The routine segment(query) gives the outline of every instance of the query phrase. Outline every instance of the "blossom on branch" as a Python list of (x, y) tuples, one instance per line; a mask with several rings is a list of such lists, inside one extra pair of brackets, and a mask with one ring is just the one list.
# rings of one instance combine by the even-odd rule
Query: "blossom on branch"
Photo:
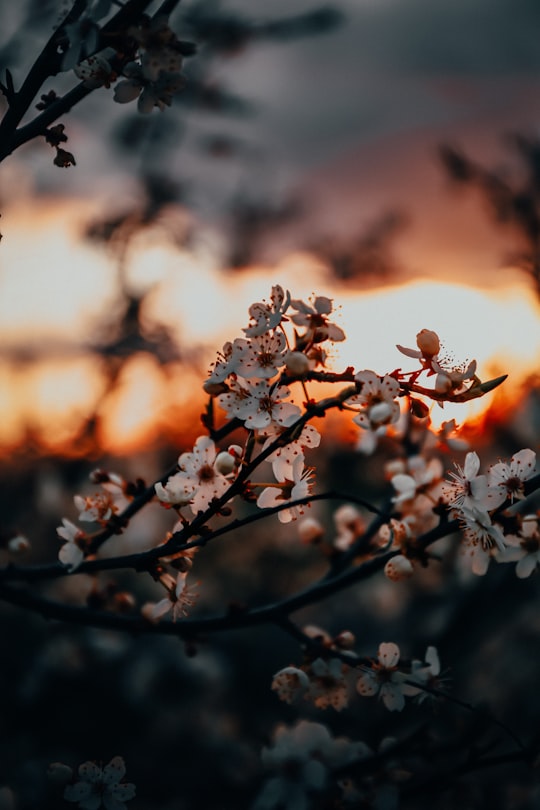
[(176, 581), (168, 574), (164, 574), (160, 579), (167, 589), (168, 592), (165, 598), (156, 603), (147, 603), (142, 607), (141, 612), (144, 617), (150, 621), (157, 622), (168, 613), (172, 612), (172, 620), (175, 622), (180, 618), (187, 616), (191, 607), (195, 604), (198, 596), (194, 591), (194, 586), (187, 586), (187, 571), (180, 571), (177, 575)]
[(518, 534), (505, 534), (506, 549), (496, 556), (497, 562), (517, 562), (515, 571), (518, 578), (522, 579), (528, 577), (540, 567), (540, 531), (539, 515), (526, 515), (520, 518), (521, 525)]
[(474, 507), (470, 508), (462, 508), (456, 512), (463, 525), (464, 538), (463, 547), (463, 553), (471, 558), (472, 573), (482, 577), (487, 571), (491, 559), (506, 548), (504, 535), (499, 526), (493, 523), (489, 514), (480, 508)]
[(285, 401), (291, 396), (291, 390), (285, 386), (274, 387), (266, 380), (260, 380), (253, 383), (245, 381), (237, 381), (229, 392), (219, 395), (218, 402), (227, 413), (229, 418), (236, 417), (244, 421), (246, 428), (260, 430), (266, 428), (273, 423), (286, 427), (292, 425), (301, 415), (300, 408), (296, 405)]
[(181, 488), (181, 479), (183, 479), (186, 493), (192, 488), (193, 492), (190, 499), (195, 512), (204, 511), (213, 499), (221, 497), (230, 485), (230, 481), (221, 473), (217, 469), (215, 464), (217, 453), (214, 442), (208, 436), (199, 436), (196, 441), (192, 452), (186, 452), (180, 455), (177, 463), (181, 471), (174, 476), (175, 481), (173, 487), (178, 492)]
[(67, 566), (70, 572), (74, 571), (83, 561), (87, 542), (87, 535), (77, 526), (67, 519), (63, 517), (61, 526), (56, 529), (57, 535), (66, 541), (59, 551), (58, 556), (61, 563)]
[(135, 797), (135, 784), (121, 782), (126, 772), (125, 764), (122, 757), (116, 756), (104, 767), (100, 767), (96, 763), (88, 761), (79, 766), (78, 773), (80, 780), (74, 784), (65, 786), (64, 797), (66, 801), (78, 803), (78, 807), (82, 810), (99, 810), (102, 806), (106, 810), (126, 810), (125, 802)]
[(281, 324), (282, 320), (286, 320), (285, 314), (291, 302), (290, 294), (287, 290), (286, 294), (280, 285), (276, 285), (272, 287), (270, 298), (270, 304), (264, 301), (255, 303), (249, 307), (249, 312), (251, 323), (248, 327), (243, 329), (244, 333), (249, 337), (254, 337), (259, 336), (274, 329)]
[[(314, 426), (307, 424), (303, 426), (299, 437), (278, 448), (265, 459), (271, 463), (274, 474), (279, 481), (292, 476), (292, 468), (296, 458), (304, 458), (303, 452), (305, 448), (313, 449), (319, 446), (321, 439), (321, 435)], [(260, 452), (264, 452), (287, 428), (273, 424), (258, 433), (266, 438)]]
[[(262, 509), (281, 506), (289, 502), (302, 499), (310, 494), (312, 483), (312, 469), (304, 467), (304, 457), (297, 457), (293, 463), (290, 478), (276, 474), (279, 483), (265, 488), (257, 498), (257, 506)], [(283, 509), (277, 513), (280, 522), (285, 523), (295, 520), (303, 514), (305, 507), (301, 505)]]
[(488, 468), (488, 479), (491, 491), (494, 495), (494, 505), (498, 506), (508, 499), (512, 501), (524, 499), (524, 483), (535, 474), (536, 455), (531, 449), (524, 449), (513, 455), (509, 464), (500, 461)]
[(442, 489), (444, 498), (449, 505), (460, 510), (467, 509), (488, 509), (499, 505), (494, 488), (489, 486), (487, 476), (478, 474), (480, 469), (480, 460), (477, 452), (467, 452), (463, 468), (459, 464), (453, 463), (457, 471), (448, 473), (452, 480), (444, 482)]
[(373, 661), (371, 668), (364, 670), (357, 681), (357, 691), (362, 696), (370, 696), (379, 695), (387, 709), (391, 711), (400, 711), (404, 708), (406, 695), (415, 695), (419, 691), (406, 683), (406, 675), (398, 669), (400, 654), (399, 647), (393, 643), (380, 643), (377, 661)]
[(396, 399), (400, 392), (400, 384), (394, 377), (387, 375), (380, 377), (370, 370), (363, 370), (355, 374), (355, 380), (361, 387), (359, 392), (347, 400), (347, 405), (361, 405), (361, 411), (353, 418), (354, 422), (364, 429), (374, 430), (384, 425), (397, 422), (400, 415), (399, 404)]
[(325, 296), (318, 296), (313, 299), (311, 304), (307, 304), (301, 300), (297, 299), (291, 301), (291, 306), (298, 312), (290, 318), (297, 325), (306, 328), (306, 333), (303, 337), (303, 342), (318, 343), (328, 340), (332, 342), (340, 342), (345, 340), (345, 334), (341, 328), (334, 324), (329, 322), (328, 317), (333, 312), (333, 301)]
[(235, 365), (235, 373), (247, 379), (256, 378), (268, 379), (274, 377), (284, 364), (284, 356), (286, 349), (286, 340), (283, 332), (267, 332), (260, 336), (254, 336), (250, 339), (235, 339), (234, 346), (239, 355), (238, 360)]
[(301, 720), (292, 729), (280, 724), (275, 731), (273, 747), (262, 749), (262, 763), (276, 774), (269, 778), (253, 805), (252, 810), (305, 810), (313, 806), (313, 798), (325, 789), (332, 770), (342, 767), (364, 755), (369, 750), (362, 742), (354, 743), (345, 738), (333, 738), (327, 728), (322, 724)]

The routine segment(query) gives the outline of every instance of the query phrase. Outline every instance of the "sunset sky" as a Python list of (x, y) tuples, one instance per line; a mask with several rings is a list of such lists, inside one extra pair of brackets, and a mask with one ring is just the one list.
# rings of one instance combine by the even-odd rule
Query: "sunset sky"
[[(8, 367), (12, 350), (39, 346), (40, 362), (68, 363), (84, 352), (118, 292), (114, 264), (103, 249), (82, 242), (85, 224), (102, 214), (125, 211), (141, 197), (136, 174), (142, 170), (157, 171), (185, 187), (183, 203), (198, 231), (192, 251), (174, 251), (150, 231), (130, 256), (127, 275), (133, 290), (150, 290), (144, 309), (149, 322), (165, 322), (183, 346), (204, 347), (198, 361), (205, 365), (222, 341), (239, 334), (248, 304), (267, 295), (272, 282), (291, 287), (295, 297), (324, 292), (344, 304), (343, 318), (356, 345), (362, 345), (361, 357), (345, 356), (344, 363), (390, 364), (395, 342), (411, 343), (420, 327), (438, 328), (457, 355), (478, 356), (493, 365), (495, 357), (523, 363), (523, 373), (536, 367), (540, 350), (538, 308), (523, 273), (510, 265), (511, 240), (505, 231), (498, 232), (474, 194), (456, 192), (436, 159), (441, 143), (457, 146), (487, 167), (517, 167), (505, 138), (512, 132), (537, 137), (540, 120), (540, 53), (536, 40), (540, 11), (536, 3), (511, 4), (509, 0), (431, 3), (426, 0), (344, 0), (330, 6), (343, 12), (343, 23), (329, 32), (281, 42), (254, 42), (238, 54), (212, 57), (207, 76), (248, 104), (243, 114), (217, 114), (190, 108), (151, 113), (152, 138), (166, 134), (143, 153), (123, 149), (111, 138), (126, 119), (138, 125), (133, 107), (113, 103), (111, 91), (99, 89), (63, 120), (77, 165), (66, 170), (53, 166), (51, 149), (42, 140), (31, 143), (6, 160), (0, 168), (3, 243), (0, 255), (0, 324)], [(327, 239), (344, 239), (367, 230), (388, 211), (404, 212), (408, 224), (390, 241), (395, 270), (390, 277), (366, 277), (339, 284), (307, 248)], [(227, 272), (226, 244), (232, 204), (240, 198), (277, 205), (290, 198), (300, 201), (301, 214), (264, 234), (257, 244), (257, 255), (243, 271)], [(19, 83), (39, 41), (39, 29), (26, 38), (8, 4), (0, 5), (3, 18), (0, 63), (13, 57), (12, 72)], [(239, 0), (219, 6), (258, 21), (313, 9), (310, 2), (274, 2), (270, 16), (267, 3)], [(203, 146), (214, 135), (227, 136), (235, 146), (226, 158), (213, 156)], [(40, 30), (44, 38), (53, 15), (49, 5)], [(491, 292), (480, 302), (467, 287)], [(460, 283), (455, 295), (437, 284)], [(196, 56), (187, 63), (187, 76), (198, 68)], [(59, 86), (69, 86), (70, 76), (58, 77)], [(395, 285), (418, 282), (401, 293)], [(372, 298), (390, 284), (386, 297)], [(4, 369), (8, 386), (18, 386)], [(91, 395), (99, 397), (99, 382)]]

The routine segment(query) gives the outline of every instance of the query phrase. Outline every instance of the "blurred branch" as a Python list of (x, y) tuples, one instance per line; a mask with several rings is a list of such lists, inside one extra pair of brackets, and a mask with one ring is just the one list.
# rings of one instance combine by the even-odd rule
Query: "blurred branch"
[(510, 261), (515, 262), (532, 278), (537, 293), (540, 297), (540, 139), (517, 134), (508, 137), (508, 144), (517, 155), (525, 174), (521, 180), (518, 176), (512, 180), (509, 172), (486, 169), (457, 148), (449, 145), (442, 145), (439, 150), (440, 159), (447, 174), (457, 185), (478, 191), (482, 200), (486, 203), (491, 217), (496, 223), (514, 231), (525, 246), (523, 250), (510, 256)]

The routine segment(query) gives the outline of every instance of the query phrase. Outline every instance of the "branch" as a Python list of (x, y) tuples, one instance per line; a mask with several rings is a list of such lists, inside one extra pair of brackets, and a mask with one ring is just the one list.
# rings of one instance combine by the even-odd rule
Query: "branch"
[[(72, 8), (51, 36), (29, 71), (20, 91), (11, 95), (10, 105), (0, 125), (0, 162), (24, 143), (43, 133), (46, 127), (74, 106), (95, 89), (88, 88), (81, 84), (75, 87), (24, 127), (17, 129), (45, 81), (61, 72), (63, 55), (59, 50), (59, 42), (65, 26), (78, 19), (86, 7), (86, 0), (75, 0)], [(130, 20), (138, 16), (150, 4), (150, 0), (130, 0), (101, 28), (101, 37), (114, 32), (126, 25)]]

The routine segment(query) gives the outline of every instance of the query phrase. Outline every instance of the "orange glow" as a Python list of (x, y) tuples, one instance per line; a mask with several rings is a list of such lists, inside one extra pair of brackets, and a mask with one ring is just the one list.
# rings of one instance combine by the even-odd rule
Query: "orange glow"
[[(134, 289), (147, 291), (142, 314), (144, 330), (164, 324), (178, 341), (184, 361), (162, 365), (149, 353), (140, 352), (126, 360), (112, 388), (99, 353), (86, 348), (104, 313), (114, 312), (118, 283), (114, 264), (106, 251), (85, 245), (79, 236), (93, 208), (82, 204), (51, 201), (8, 210), (3, 221), (2, 266), (0, 274), (0, 329), (6, 357), (0, 364), (0, 448), (4, 453), (31, 443), (38, 452), (74, 454), (87, 453), (89, 438), (81, 439), (88, 418), (96, 418), (98, 451), (123, 455), (165, 440), (185, 447), (202, 430), (199, 417), (206, 400), (201, 388), (208, 366), (224, 342), (241, 335), (250, 303), (267, 298), (272, 284), (279, 283), (304, 301), (314, 292), (334, 298), (337, 306), (336, 319), (347, 335), (347, 341), (332, 348), (332, 368), (372, 369), (381, 375), (399, 368), (412, 371), (416, 363), (395, 350), (396, 343), (415, 348), (415, 334), (424, 327), (438, 331), (446, 352), (458, 363), (475, 358), (482, 381), (509, 372), (509, 379), (498, 391), (463, 405), (433, 406), (432, 417), (435, 426), (451, 418), (482, 431), (521, 400), (525, 379), (540, 367), (539, 308), (521, 276), (512, 276), (512, 286), (479, 290), (467, 285), (421, 281), (366, 291), (335, 289), (324, 266), (316, 257), (301, 253), (290, 254), (274, 267), (252, 267), (240, 273), (225, 272), (218, 265), (209, 238), (189, 253), (156, 241), (155, 232), (146, 243), (139, 234), (136, 250), (131, 249), (125, 275)], [(331, 417), (323, 425), (352, 441), (358, 429)], [(33, 223), (30, 239), (27, 222)]]

